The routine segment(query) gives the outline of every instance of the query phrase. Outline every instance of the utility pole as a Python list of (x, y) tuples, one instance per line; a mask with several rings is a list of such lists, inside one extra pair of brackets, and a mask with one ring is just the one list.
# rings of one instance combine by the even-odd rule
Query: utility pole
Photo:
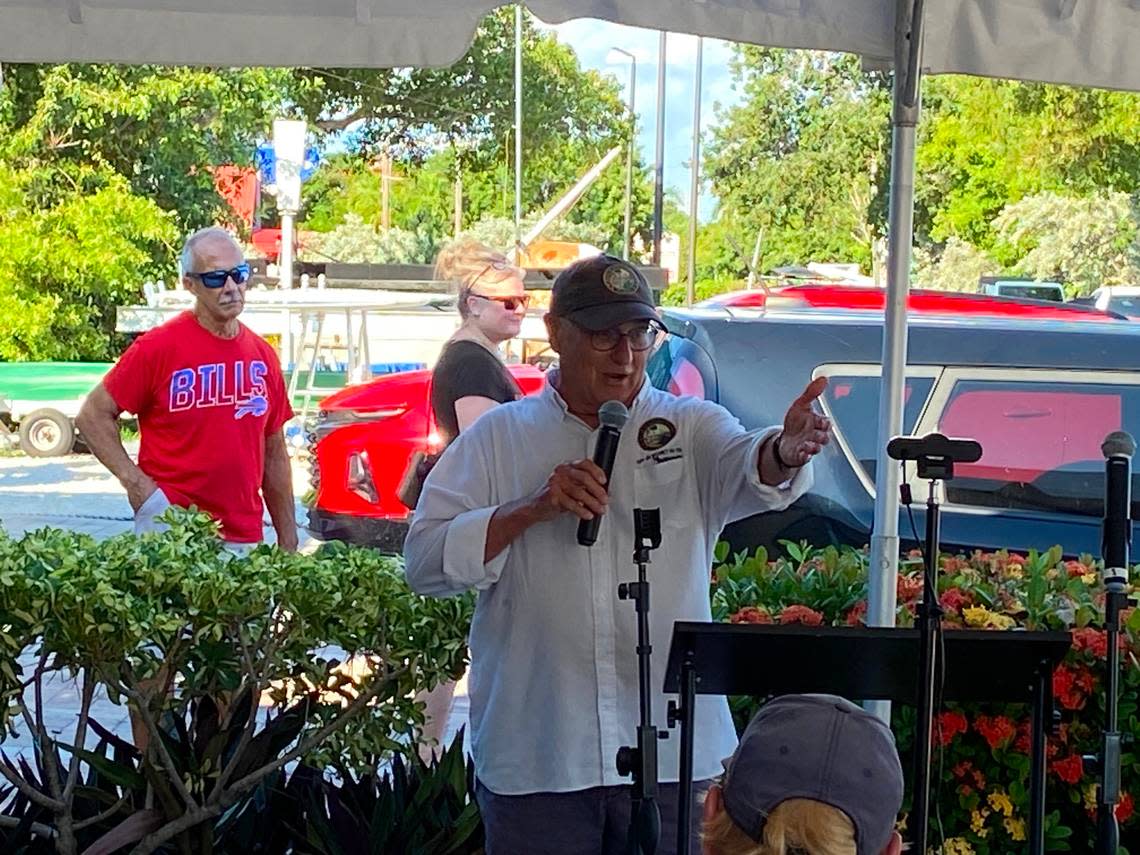
[(515, 5), (515, 12), (515, 162), (515, 207), (514, 211), (515, 229), (515, 245), (514, 260), (518, 261), (521, 251), (522, 167), (522, 5)]
[(695, 263), (700, 182), (700, 147), (703, 41), (703, 37), (698, 37), (697, 46), (694, 96), (691, 162), (690, 214), (689, 229), (686, 304), (691, 307), (695, 299)]
[(390, 201), (391, 159), (386, 149), (380, 154), (381, 188), (381, 229), (385, 234), (390, 230)]
[(628, 58), (630, 62), (629, 95), (629, 140), (627, 150), (625, 200), (623, 243), (623, 259), (628, 260), (630, 256), (632, 240), (632, 190), (633, 168), (633, 154), (636, 143), (636, 58), (634, 54), (619, 47), (613, 47), (612, 51)]
[(663, 190), (664, 126), (666, 58), (666, 33), (662, 30), (659, 37), (657, 96), (657, 114), (654, 203), (652, 262), (655, 266), (659, 266), (661, 261), (661, 245), (663, 229)]
[(462, 173), (457, 159), (456, 175), (454, 185), (454, 236), (457, 237), (462, 230), (462, 212), (463, 196)]

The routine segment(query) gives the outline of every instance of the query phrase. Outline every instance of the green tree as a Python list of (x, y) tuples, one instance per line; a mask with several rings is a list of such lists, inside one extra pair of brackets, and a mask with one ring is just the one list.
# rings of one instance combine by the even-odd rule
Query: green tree
[(993, 223), (997, 236), (995, 249), (1018, 259), (1012, 266), (1015, 272), (1041, 279), (1054, 279), (1064, 282), (1069, 296), (1087, 295), (1102, 285), (1130, 285), (1140, 281), (1140, 244), (1135, 201), (1122, 192), (1103, 192), (1081, 197), (1044, 193), (1027, 197), (1006, 207)]
[(77, 183), (92, 168), (116, 174), (127, 180), (131, 191), (176, 214), (183, 231), (209, 224), (228, 214), (215, 191), (210, 167), (227, 163), (252, 164), (255, 143), (267, 135), (272, 118), (286, 103), (295, 84), (286, 71), (275, 69), (244, 69), (222, 70), (177, 67), (90, 65), (5, 65), (5, 86), (0, 95), (0, 158), (19, 168), (35, 166), (39, 172), (38, 184), (29, 190), (34, 203), (46, 208), (75, 193)]
[(0, 163), (0, 183), (5, 189), (0, 200), (0, 318), (0, 360), (100, 360), (113, 358), (112, 340), (115, 306), (138, 298), (143, 280), (160, 277), (178, 234), (173, 217), (152, 202), (131, 193), (124, 178), (108, 172), (88, 175), (77, 193), (50, 207), (36, 207), (33, 194), (42, 173), (12, 170)]
[(215, 191), (210, 167), (226, 163), (251, 164), (255, 145), (297, 84), (285, 70), (219, 70), (141, 66), (5, 64), (0, 99), (0, 314), (0, 359), (109, 359), (117, 353), (113, 334), (115, 306), (139, 300), (144, 280), (170, 275), (181, 234), (226, 217), (228, 210)]
[(707, 148), (706, 170), (714, 192), (721, 201), (719, 216), (732, 224), (732, 239), (750, 253), (757, 234), (763, 232), (762, 269), (811, 260), (855, 261), (870, 267), (872, 239), (881, 231), (888, 169), (889, 87), (885, 74), (864, 71), (856, 56), (742, 46), (732, 64), (737, 85), (743, 92), (743, 101), (723, 114)]
[(1035, 194), (1051, 192), (1067, 196), (1085, 196), (1102, 190), (1132, 193), (1140, 180), (1140, 96), (1130, 93), (953, 76), (932, 77), (924, 86), (924, 112), (917, 155), (916, 229), (920, 243), (941, 243), (954, 236), (989, 251), (997, 240), (995, 218), (1008, 205)]
[[(306, 227), (319, 229), (338, 224), (349, 210), (376, 224), (379, 218), (379, 178), (366, 167), (383, 150), (396, 160), (395, 171), (405, 177), (391, 188), (392, 224), (408, 229), (426, 228), (438, 240), (454, 232), (453, 198), (455, 177), (462, 176), (464, 228), (487, 216), (511, 216), (514, 205), (513, 157), (514, 153), (513, 13), (503, 8), (485, 17), (467, 54), (452, 66), (436, 69), (298, 69), (294, 74), (302, 89), (296, 101), (318, 128), (331, 132), (348, 131), (348, 146), (361, 161), (338, 160), (338, 175), (314, 180), (308, 189)], [(523, 169), (522, 210), (528, 214), (540, 214), (611, 148), (627, 144), (630, 125), (615, 77), (582, 68), (572, 50), (525, 16), (523, 43)], [(607, 249), (620, 250), (624, 217), (624, 174), (619, 157), (566, 217), (572, 222), (602, 221), (608, 231)], [(640, 162), (634, 190), (636, 229), (648, 229), (652, 193)], [(346, 191), (326, 190), (331, 184)]]

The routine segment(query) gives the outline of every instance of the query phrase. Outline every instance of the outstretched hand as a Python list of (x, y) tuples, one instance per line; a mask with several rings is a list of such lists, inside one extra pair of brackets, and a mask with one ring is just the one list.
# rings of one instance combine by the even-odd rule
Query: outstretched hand
[(826, 388), (829, 380), (825, 377), (818, 377), (811, 382), (789, 408), (785, 416), (783, 427), (783, 434), (779, 442), (779, 454), (784, 463), (792, 467), (803, 466), (829, 442), (831, 421), (814, 410), (814, 404)]

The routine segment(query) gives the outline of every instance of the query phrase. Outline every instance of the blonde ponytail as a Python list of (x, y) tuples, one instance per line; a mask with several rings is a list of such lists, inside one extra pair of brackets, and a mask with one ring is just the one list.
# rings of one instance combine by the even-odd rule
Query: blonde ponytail
[(705, 824), (701, 837), (717, 855), (857, 855), (854, 825), (846, 814), (834, 807), (817, 801), (805, 799), (789, 799), (776, 806), (765, 823), (762, 842), (753, 841), (732, 820), (723, 810)]

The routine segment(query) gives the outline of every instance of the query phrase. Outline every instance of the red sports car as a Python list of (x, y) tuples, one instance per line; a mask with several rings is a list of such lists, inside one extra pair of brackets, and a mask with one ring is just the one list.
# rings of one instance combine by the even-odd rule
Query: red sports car
[[(386, 375), (368, 383), (343, 389), (322, 401), (316, 423), (308, 433), (314, 499), (309, 512), (309, 530), (322, 541), (335, 539), (374, 545), (387, 550), (398, 550), (405, 532), (409, 511), (395, 495), (413, 452), (438, 452), (440, 443), (430, 405), (431, 371), (426, 369)], [(545, 374), (529, 364), (507, 366), (526, 395), (540, 390)]]

